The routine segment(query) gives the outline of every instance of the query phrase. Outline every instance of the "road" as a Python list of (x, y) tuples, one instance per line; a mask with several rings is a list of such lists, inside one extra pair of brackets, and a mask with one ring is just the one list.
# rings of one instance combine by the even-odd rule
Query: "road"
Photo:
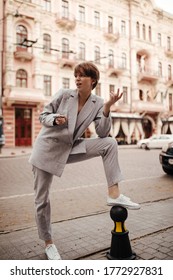
[[(106, 182), (101, 158), (96, 158), (83, 162), (67, 165), (61, 178), (55, 177), (54, 178), (51, 190), (52, 218), (53, 223), (67, 220), (83, 216), (102, 213), (109, 211), (109, 207), (106, 204), (106, 197), (107, 193)], [(1, 183), (0, 194), (0, 232), (3, 233), (35, 226), (34, 211), (33, 177), (31, 167), (28, 162), (28, 156), (24, 156), (13, 158), (0, 158), (0, 179)], [(120, 188), (121, 192), (129, 196), (135, 201), (143, 204), (154, 201), (165, 200), (173, 197), (173, 190), (172, 177), (165, 174), (159, 162), (159, 154), (160, 150), (142, 150), (135, 147), (127, 147), (119, 146), (119, 160), (124, 179), (120, 184)]]

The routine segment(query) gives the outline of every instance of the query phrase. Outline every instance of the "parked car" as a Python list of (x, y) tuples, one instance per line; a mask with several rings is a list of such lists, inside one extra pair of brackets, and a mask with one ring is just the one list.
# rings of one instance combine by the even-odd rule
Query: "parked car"
[(160, 152), (159, 158), (160, 162), (165, 173), (172, 175), (173, 175), (173, 142), (168, 143), (170, 144), (165, 145), (162, 149), (161, 154)]
[(137, 143), (137, 146), (140, 148), (146, 148), (144, 149), (148, 148), (150, 149), (151, 148), (160, 148), (160, 149), (166, 144), (172, 141), (173, 141), (173, 134), (163, 134), (159, 135), (154, 135), (149, 138), (139, 140)]

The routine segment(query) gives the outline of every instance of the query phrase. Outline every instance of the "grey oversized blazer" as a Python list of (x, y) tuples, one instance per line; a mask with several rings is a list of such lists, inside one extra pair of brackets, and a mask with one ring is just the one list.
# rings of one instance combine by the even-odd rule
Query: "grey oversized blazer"
[[(81, 137), (88, 126), (94, 121), (97, 135), (102, 138), (108, 136), (111, 126), (111, 117), (105, 117), (103, 114), (103, 99), (95, 95), (91, 94), (81, 111), (77, 117), (78, 105), (78, 95), (76, 90), (65, 89), (61, 89), (54, 97), (52, 101), (45, 107), (43, 112), (40, 115), (40, 120), (43, 125), (36, 139), (29, 161), (33, 165), (43, 170), (60, 177), (62, 174), (70, 153), (76, 154), (81, 153), (86, 153), (85, 142)], [(59, 115), (66, 115), (68, 120), (66, 124), (62, 125), (54, 125), (54, 119)]]

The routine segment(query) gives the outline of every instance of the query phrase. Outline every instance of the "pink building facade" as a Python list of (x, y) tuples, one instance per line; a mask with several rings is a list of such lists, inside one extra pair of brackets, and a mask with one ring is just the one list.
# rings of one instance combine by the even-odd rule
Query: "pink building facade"
[[(73, 68), (79, 62), (89, 60), (96, 63), (101, 73), (100, 81), (94, 93), (99, 95), (106, 99), (110, 90), (116, 90), (119, 86), (124, 92), (123, 98), (112, 109), (112, 136), (123, 142), (132, 143), (143, 137), (147, 137), (155, 133), (173, 133), (173, 33), (172, 29), (173, 21), (173, 15), (164, 12), (155, 6), (154, 1), (146, 1), (110, 0), (105, 4), (104, 0), (90, 1), (76, 0), (72, 1), (60, 0), (33, 0), (29, 1), (14, 0), (1, 1), (2, 10), (0, 6), (1, 13), (0, 34), (2, 38), (0, 45), (2, 55), (0, 59), (1, 65), (1, 86), (2, 112), (4, 120), (4, 131), (6, 142), (6, 147), (23, 146), (32, 146), (40, 128), (38, 117), (43, 107), (60, 88), (74, 88)], [(89, 130), (94, 133), (92, 125)]]

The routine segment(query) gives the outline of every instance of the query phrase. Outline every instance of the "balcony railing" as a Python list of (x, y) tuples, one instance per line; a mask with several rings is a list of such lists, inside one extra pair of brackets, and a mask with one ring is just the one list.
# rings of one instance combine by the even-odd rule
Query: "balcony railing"
[(132, 100), (132, 110), (136, 112), (143, 112), (143, 111), (155, 113), (154, 112), (160, 113), (165, 111), (166, 109), (165, 105), (161, 104), (163, 103), (154, 102), (150, 102), (138, 100), (134, 100), (133, 102)]
[(160, 78), (158, 72), (150, 69), (145, 68), (147, 69), (144, 70), (139, 72), (138, 75), (138, 82), (142, 81), (143, 80), (152, 81), (150, 82), (155, 82)]
[(105, 38), (113, 42), (117, 41), (119, 39), (120, 35), (117, 29), (113, 31), (110, 31), (108, 28), (104, 30), (104, 34)]
[(14, 57), (17, 59), (20, 59), (24, 61), (26, 60), (27, 61), (31, 61), (33, 58), (33, 54), (30, 52), (28, 52), (28, 49), (24, 47), (18, 46), (17, 45), (16, 50), (14, 53)]
[(43, 104), (45, 101), (45, 97), (42, 90), (40, 89), (31, 88), (13, 87), (9, 87), (4, 90), (4, 98), (3, 96), (4, 102), (8, 105), (6, 106), (10, 106), (13, 104), (24, 104), (26, 103), (32, 105), (32, 104), (34, 105)]
[(173, 85), (173, 78), (171, 77), (170, 77), (166, 79), (166, 85), (169, 87)]
[(112, 64), (108, 64), (107, 69), (107, 75), (110, 76), (119, 75), (123, 73), (125, 70), (126, 72), (126, 67), (124, 65), (120, 64), (114, 64), (116, 65)]
[(74, 67), (77, 63), (76, 56), (75, 57), (74, 53), (64, 52), (63, 54), (62, 52), (62, 57), (58, 59), (59, 64), (62, 68), (65, 67), (69, 67), (73, 69)]
[(169, 58), (173, 58), (173, 50), (166, 48), (165, 51), (166, 56), (171, 57)]
[(76, 25), (76, 20), (74, 15), (70, 14), (65, 15), (58, 13), (56, 16), (56, 23), (61, 27), (65, 29), (70, 30), (74, 29)]

